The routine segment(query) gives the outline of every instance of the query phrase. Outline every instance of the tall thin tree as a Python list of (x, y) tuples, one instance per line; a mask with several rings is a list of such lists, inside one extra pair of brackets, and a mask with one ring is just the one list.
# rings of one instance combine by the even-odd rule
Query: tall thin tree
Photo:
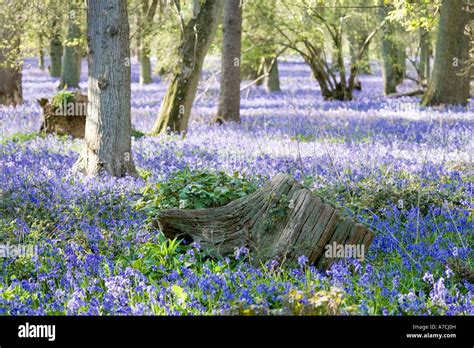
[(60, 18), (53, 17), (51, 23), (51, 27), (50, 50), (50, 55), (51, 63), (49, 69), (52, 77), (60, 77), (61, 75), (62, 60), (63, 48), (61, 34)]
[(240, 90), (241, 74), (240, 70), (241, 62), (242, 15), (242, 4), (243, 0), (224, 0), (223, 28), (222, 47), (222, 56), (221, 61), (222, 67), (220, 83), (220, 95), (218, 113), (218, 118), (227, 121), (231, 121), (240, 122)]
[(89, 74), (88, 79), (88, 113), (86, 122), (84, 151), (77, 164), (78, 169), (84, 169), (87, 175), (94, 175), (104, 173), (119, 177), (136, 173), (131, 152), (131, 116), (130, 61), (129, 27), (127, 9), (127, 2), (123, 0), (88, 0), (87, 7), (87, 25)]
[(68, 15), (68, 27), (61, 68), (61, 75), (59, 88), (71, 87), (72, 88), (78, 88), (80, 79), (80, 67), (82, 55), (80, 42), (81, 30), (79, 24), (79, 4), (77, 0), (71, 0)]
[(141, 8), (143, 17), (141, 20), (139, 31), (139, 40), (138, 55), (140, 66), (140, 74), (139, 78), (140, 84), (148, 84), (152, 83), (152, 73), (150, 56), (151, 54), (151, 42), (152, 38), (151, 35), (153, 23), (153, 19), (155, 15), (158, 3), (158, 0), (152, 0), (151, 5), (148, 0), (141, 0)]

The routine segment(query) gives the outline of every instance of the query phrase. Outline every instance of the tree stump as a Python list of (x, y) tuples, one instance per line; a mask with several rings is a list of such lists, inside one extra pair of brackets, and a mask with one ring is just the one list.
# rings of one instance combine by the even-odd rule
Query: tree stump
[(328, 255), (326, 246), (344, 246), (357, 247), (366, 251), (375, 235), (364, 226), (347, 217), (330, 205), (323, 203), (321, 199), (303, 187), (293, 178), (286, 174), (278, 174), (269, 184), (250, 195), (236, 200), (222, 207), (205, 209), (173, 209), (161, 211), (154, 223), (168, 239), (177, 238), (197, 242), (212, 255), (224, 256), (233, 253), (236, 248), (245, 246), (249, 249), (252, 261), (255, 265), (268, 260), (280, 260), (295, 261), (301, 256), (307, 256), (309, 263), (326, 270), (336, 258), (335, 254)]
[(87, 96), (82, 94), (76, 93), (74, 97), (74, 102), (66, 103), (58, 107), (52, 105), (47, 98), (38, 99), (39, 104), (43, 110), (43, 115), (40, 130), (47, 133), (55, 133), (59, 135), (70, 135), (76, 138), (84, 138), (87, 109)]

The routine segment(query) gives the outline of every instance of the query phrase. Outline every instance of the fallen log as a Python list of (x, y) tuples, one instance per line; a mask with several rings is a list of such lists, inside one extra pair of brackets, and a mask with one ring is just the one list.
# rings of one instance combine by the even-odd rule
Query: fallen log
[(385, 96), (388, 98), (395, 98), (406, 97), (410, 97), (424, 94), (426, 90), (422, 89), (416, 89), (418, 90), (413, 90), (408, 92), (400, 93), (392, 93)]
[(222, 207), (203, 209), (172, 209), (161, 211), (154, 223), (169, 239), (177, 238), (197, 242), (212, 255), (224, 256), (233, 253), (236, 248), (245, 247), (249, 249), (252, 261), (255, 265), (268, 260), (295, 261), (301, 256), (307, 256), (309, 263), (326, 270), (337, 257), (333, 254), (329, 256), (326, 250), (328, 245), (354, 246), (366, 251), (374, 236), (373, 231), (345, 216), (335, 208), (325, 203), (310, 191), (304, 188), (293, 178), (286, 174), (278, 174), (268, 185), (245, 197), (236, 200)]

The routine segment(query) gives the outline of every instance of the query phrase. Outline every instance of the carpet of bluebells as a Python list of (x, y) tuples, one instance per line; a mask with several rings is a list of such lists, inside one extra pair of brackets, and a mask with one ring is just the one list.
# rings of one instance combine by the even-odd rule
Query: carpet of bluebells
[[(259, 85), (242, 91), (242, 124), (212, 125), (218, 101), (218, 63), (211, 58), (207, 61), (193, 111), (189, 132), (186, 136), (134, 137), (132, 142), (133, 158), (141, 176), (137, 178), (91, 178), (70, 173), (82, 147), (82, 141), (55, 135), (37, 136), (41, 111), (35, 99), (54, 96), (59, 81), (37, 68), (34, 60), (26, 60), (23, 76), (25, 103), (17, 108), (0, 106), (0, 243), (20, 243), (37, 245), (37, 254), (0, 259), (0, 313), (11, 315), (144, 315), (207, 315), (211, 314), (274, 315), (282, 314), (391, 315), (419, 314), (474, 315), (472, 198), (474, 109), (472, 102), (468, 107), (421, 108), (417, 97), (389, 99), (382, 96), (381, 78), (376, 66), (374, 75), (361, 76), (363, 88), (351, 102), (323, 101), (307, 66), (297, 59), (289, 57), (280, 62), (282, 92), (268, 93)], [(337, 262), (327, 271), (320, 271), (309, 265), (303, 256), (294, 264), (269, 262), (258, 267), (250, 266), (248, 249), (238, 248), (233, 256), (222, 259), (210, 259), (199, 245), (166, 240), (150, 222), (146, 211), (136, 208), (146, 186), (165, 182), (178, 173), (201, 170), (222, 172), (247, 178), (259, 186), (279, 172), (290, 173), (314, 191), (372, 229), (377, 234), (364, 260), (348, 259)], [(139, 86), (137, 63), (132, 64), (132, 121), (134, 128), (145, 133), (151, 129), (167, 86), (166, 80), (154, 75), (155, 84)], [(87, 65), (83, 62), (81, 89), (86, 92)], [(408, 82), (399, 89), (408, 90), (414, 87)]]

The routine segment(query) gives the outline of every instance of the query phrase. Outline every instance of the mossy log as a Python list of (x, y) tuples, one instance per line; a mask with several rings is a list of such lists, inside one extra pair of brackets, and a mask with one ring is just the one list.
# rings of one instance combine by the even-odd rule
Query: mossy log
[(173, 209), (161, 211), (154, 223), (170, 239), (175, 238), (198, 242), (211, 254), (223, 256), (233, 253), (236, 248), (245, 246), (249, 249), (252, 261), (256, 264), (269, 260), (294, 261), (300, 256), (307, 256), (309, 263), (326, 270), (336, 258), (325, 255), (326, 245), (358, 246), (367, 250), (374, 236), (373, 232), (361, 224), (354, 221), (330, 205), (326, 204), (310, 191), (304, 188), (293, 178), (286, 174), (277, 174), (269, 184), (250, 195), (236, 200), (222, 207), (205, 209)]
[(87, 104), (88, 100), (86, 95), (76, 93), (74, 97), (74, 102), (64, 104), (58, 107), (52, 105), (48, 99), (44, 98), (38, 99), (39, 104), (43, 110), (42, 122), (41, 123), (40, 132), (53, 133), (60, 135), (70, 135), (76, 138), (84, 138), (87, 109)]

